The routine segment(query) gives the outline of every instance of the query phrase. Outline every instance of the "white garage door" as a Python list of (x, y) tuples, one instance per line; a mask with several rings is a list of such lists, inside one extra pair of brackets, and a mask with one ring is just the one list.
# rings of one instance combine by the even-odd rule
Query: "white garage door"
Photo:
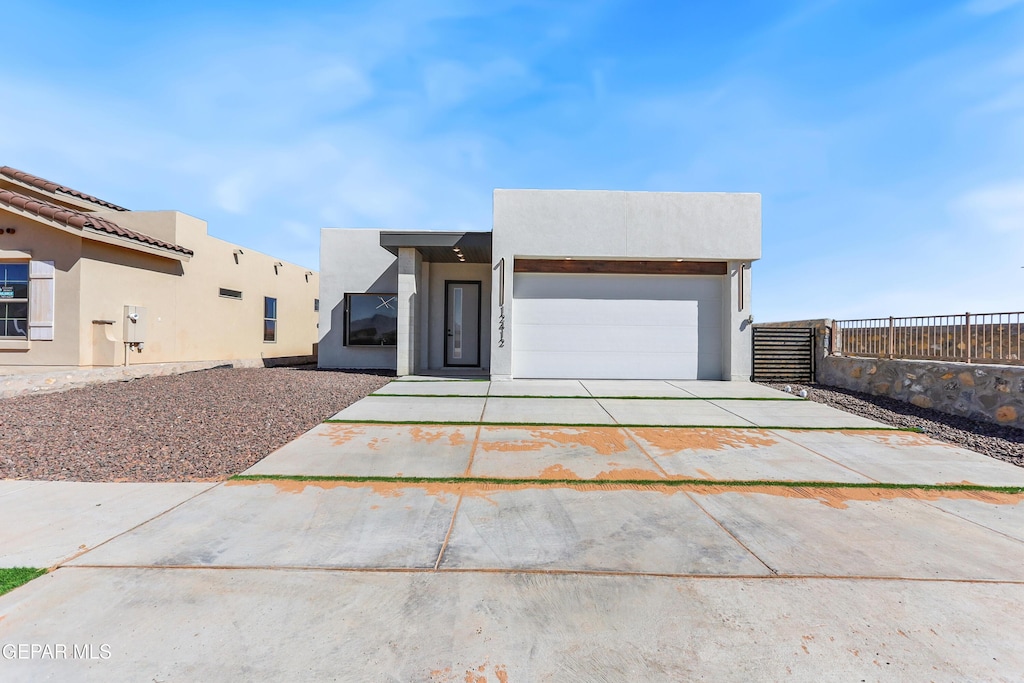
[(558, 274), (516, 273), (513, 285), (513, 376), (519, 378), (721, 379), (721, 276)]

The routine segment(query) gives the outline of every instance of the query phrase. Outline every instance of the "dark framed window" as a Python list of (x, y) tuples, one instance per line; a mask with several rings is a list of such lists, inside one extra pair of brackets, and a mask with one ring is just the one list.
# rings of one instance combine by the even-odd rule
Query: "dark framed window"
[(276, 342), (277, 334), (277, 302), (276, 298), (264, 297), (264, 342)]
[(29, 266), (28, 262), (0, 262), (0, 338), (15, 339), (28, 339), (28, 312)]
[(372, 294), (346, 294), (346, 327), (345, 344), (351, 346), (397, 346), (397, 293), (374, 293)]
[(219, 296), (227, 298), (238, 299), (242, 299), (242, 293), (241, 291), (224, 288), (219, 288)]
[(314, 300), (314, 310), (315, 312), (319, 312), (320, 308), (320, 300), (316, 297)]

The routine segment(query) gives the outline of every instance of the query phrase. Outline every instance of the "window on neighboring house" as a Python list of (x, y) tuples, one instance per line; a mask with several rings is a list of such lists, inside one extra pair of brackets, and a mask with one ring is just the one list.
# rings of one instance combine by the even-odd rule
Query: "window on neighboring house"
[(29, 277), (29, 262), (0, 262), (0, 338), (15, 339), (28, 339)]
[(320, 308), (320, 302), (318, 298), (314, 298), (314, 310), (315, 312), (319, 312)]
[(277, 332), (277, 298), (265, 297), (264, 314), (264, 342), (276, 342)]
[(241, 291), (223, 288), (219, 288), (219, 296), (227, 298), (238, 299), (242, 299), (242, 293)]
[(397, 293), (376, 294), (346, 294), (346, 327), (345, 344), (352, 346), (397, 346)]

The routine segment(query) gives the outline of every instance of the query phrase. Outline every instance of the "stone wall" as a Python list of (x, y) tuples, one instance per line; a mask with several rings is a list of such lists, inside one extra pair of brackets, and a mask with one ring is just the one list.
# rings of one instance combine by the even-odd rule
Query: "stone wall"
[(925, 408), (1024, 429), (1024, 366), (987, 365), (937, 361), (862, 358), (828, 355), (818, 360), (816, 376), (818, 383), (901, 400)]

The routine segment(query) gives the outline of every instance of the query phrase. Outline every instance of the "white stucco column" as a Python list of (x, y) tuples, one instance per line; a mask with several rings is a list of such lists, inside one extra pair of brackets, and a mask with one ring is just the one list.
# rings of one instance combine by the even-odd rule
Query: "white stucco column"
[(722, 340), (723, 380), (740, 381), (749, 381), (752, 371), (752, 328), (749, 318), (751, 314), (751, 261), (728, 261), (727, 274), (723, 279), (723, 303), (724, 307)]
[(417, 367), (418, 324), (417, 319), (419, 277), (422, 264), (422, 256), (415, 247), (400, 247), (398, 257), (398, 330), (396, 371), (398, 376), (415, 374)]

